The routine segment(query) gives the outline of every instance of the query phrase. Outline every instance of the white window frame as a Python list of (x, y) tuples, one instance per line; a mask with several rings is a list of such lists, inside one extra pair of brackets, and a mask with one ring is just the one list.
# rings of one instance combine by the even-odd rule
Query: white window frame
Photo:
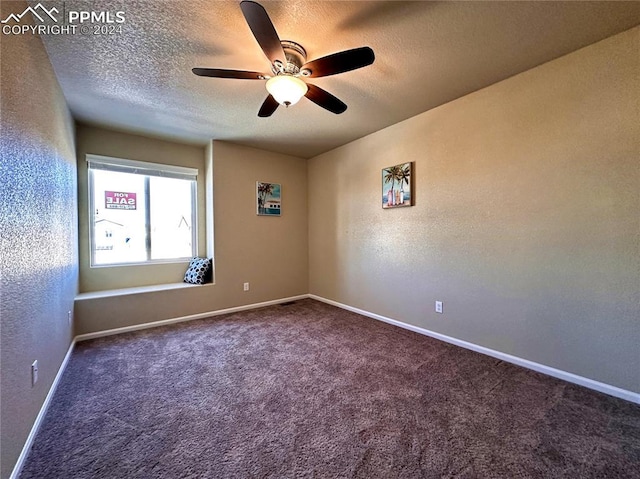
[[(155, 163), (89, 154), (86, 155), (88, 178), (89, 220), (89, 228), (90, 268), (98, 268), (128, 266), (168, 263), (180, 263), (187, 262), (194, 256), (198, 256), (198, 222), (197, 199), (197, 185), (198, 169), (180, 166)], [(96, 169), (118, 172), (130, 173), (142, 175), (191, 180), (192, 184), (191, 190), (192, 208), (192, 256), (176, 258), (160, 259), (150, 259), (151, 252), (150, 243), (146, 246), (147, 256), (147, 261), (103, 264), (94, 264), (95, 241), (94, 228), (95, 212), (93, 171)], [(148, 191), (146, 191), (146, 214), (148, 219), (150, 205), (148, 199)], [(150, 241), (150, 225), (147, 220), (146, 224), (148, 241)]]

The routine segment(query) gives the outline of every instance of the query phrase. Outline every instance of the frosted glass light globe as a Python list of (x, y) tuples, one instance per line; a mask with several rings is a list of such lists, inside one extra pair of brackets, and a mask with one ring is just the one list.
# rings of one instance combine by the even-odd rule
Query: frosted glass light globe
[(305, 82), (296, 77), (286, 74), (282, 74), (273, 77), (268, 80), (266, 84), (266, 89), (275, 99), (281, 105), (287, 106), (296, 104), (300, 99), (307, 92), (308, 88)]

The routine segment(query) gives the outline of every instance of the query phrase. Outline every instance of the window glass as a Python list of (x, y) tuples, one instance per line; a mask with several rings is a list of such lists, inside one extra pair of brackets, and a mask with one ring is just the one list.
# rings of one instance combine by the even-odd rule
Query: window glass
[(150, 177), (150, 210), (151, 232), (151, 259), (167, 259), (177, 257), (194, 257), (192, 241), (193, 237), (192, 230), (193, 225), (192, 202), (191, 192), (193, 183), (192, 181), (170, 178)]
[(149, 170), (123, 167), (127, 160), (120, 160), (117, 166), (89, 161), (89, 181), (91, 216), (90, 226), (91, 254), (91, 265), (96, 266), (181, 260), (197, 256), (196, 233), (196, 178), (169, 172), (173, 177), (155, 176), (163, 170)]

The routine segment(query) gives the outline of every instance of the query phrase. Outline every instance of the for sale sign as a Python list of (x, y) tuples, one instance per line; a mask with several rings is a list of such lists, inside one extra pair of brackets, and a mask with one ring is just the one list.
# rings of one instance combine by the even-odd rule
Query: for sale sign
[(136, 210), (136, 193), (121, 192), (109, 191), (105, 191), (105, 209)]

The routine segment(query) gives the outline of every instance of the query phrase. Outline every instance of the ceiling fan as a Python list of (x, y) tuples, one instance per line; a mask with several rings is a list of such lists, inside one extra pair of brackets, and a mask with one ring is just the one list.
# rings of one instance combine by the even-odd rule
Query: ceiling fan
[(194, 74), (207, 77), (257, 80), (267, 80), (266, 88), (269, 93), (258, 113), (259, 117), (270, 117), (280, 105), (289, 106), (295, 104), (303, 96), (332, 113), (341, 114), (347, 109), (347, 105), (333, 95), (319, 87), (307, 82), (302, 78), (317, 78), (345, 72), (368, 66), (373, 63), (375, 58), (373, 50), (368, 47), (361, 47), (340, 52), (307, 62), (305, 49), (298, 43), (287, 40), (281, 41), (265, 9), (258, 3), (248, 0), (242, 0), (240, 6), (243, 14), (256, 40), (271, 63), (271, 74), (250, 71), (208, 68), (192, 68)]

